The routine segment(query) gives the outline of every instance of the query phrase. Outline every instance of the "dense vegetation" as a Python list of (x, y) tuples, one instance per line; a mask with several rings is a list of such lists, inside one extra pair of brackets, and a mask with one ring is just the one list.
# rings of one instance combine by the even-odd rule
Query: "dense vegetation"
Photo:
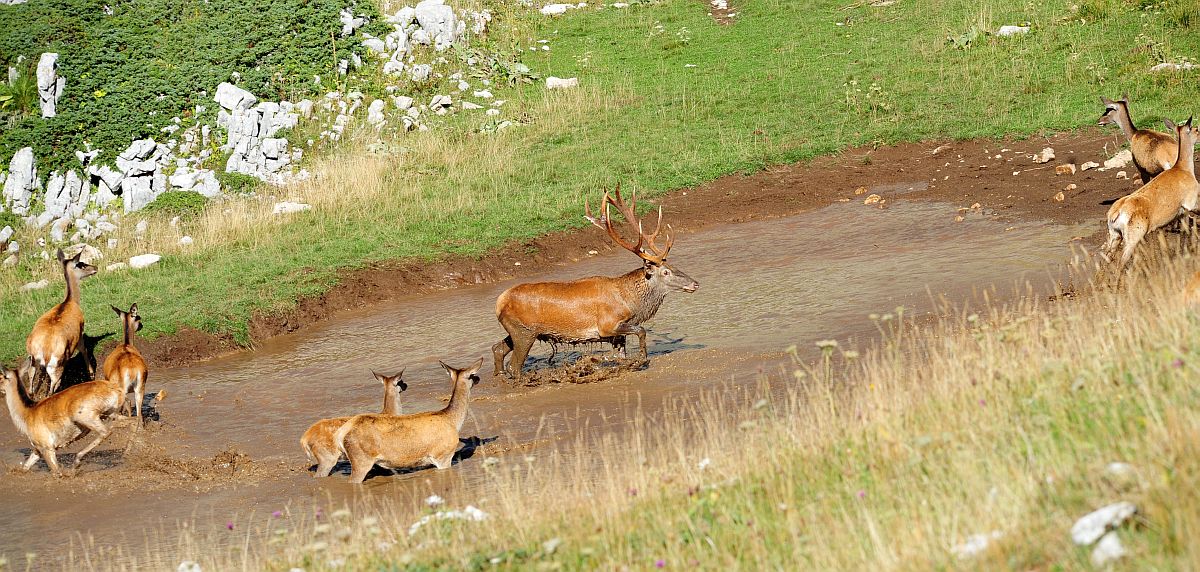
[[(42, 0), (0, 8), (0, 66), (16, 66), (24, 78), (35, 77), (37, 60), (43, 52), (59, 52), (59, 75), (67, 79), (56, 118), (41, 120), (36, 97), (0, 109), (10, 125), (0, 131), (0, 160), (7, 161), (19, 147), (33, 146), (42, 173), (77, 163), (73, 152), (84, 149), (84, 141), (105, 151), (100, 160), (110, 161), (134, 139), (150, 137), (163, 140), (160, 130), (178, 116), (186, 126), (196, 120), (196, 106), (203, 106), (208, 119), (215, 118), (216, 106), (210, 97), (218, 84), (240, 74), (237, 84), (259, 96), (274, 99), (298, 98), (335, 89), (338, 83), (334, 53), (340, 60), (359, 48), (360, 36), (340, 37), (339, 11), (352, 4), (341, 0)], [(387, 33), (373, 2), (354, 4), (355, 14), (371, 18), (366, 31)]]

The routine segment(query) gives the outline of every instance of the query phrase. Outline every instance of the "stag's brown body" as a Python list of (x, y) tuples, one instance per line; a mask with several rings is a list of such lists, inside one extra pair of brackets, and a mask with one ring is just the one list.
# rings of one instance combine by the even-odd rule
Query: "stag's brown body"
[[(335, 438), (336, 431), (353, 417), (347, 416), (319, 420), (308, 428), (301, 438), (300, 443), (310, 460), (318, 464), (313, 477), (327, 477), (341, 457)], [(401, 379), (404, 370), (393, 376), (387, 376), (373, 372), (375, 378), (383, 383), (384, 391), (382, 414), (400, 415), (400, 393), (408, 388)]]
[[(60, 384), (67, 360), (83, 349), (84, 315), (79, 303), (80, 293), (80, 280), (96, 273), (95, 267), (80, 261), (81, 252), (68, 260), (59, 249), (57, 256), (62, 267), (66, 284), (66, 295), (64, 301), (53, 307), (38, 319), (26, 342), (27, 354), (33, 358), (33, 365), (49, 376), (49, 393), (54, 393)], [(85, 350), (84, 355), (88, 370), (89, 379), (95, 374), (94, 366)], [(31, 375), (30, 383), (34, 382)]]
[[(128, 312), (112, 307), (121, 319), (123, 326), (123, 342), (115, 348), (106, 359), (102, 368), (105, 379), (121, 384), (126, 394), (133, 390), (135, 397), (133, 405), (138, 421), (137, 427), (141, 427), (143, 423), (142, 404), (148, 372), (147, 364), (137, 348), (133, 344), (134, 334), (143, 327), (137, 309), (137, 305), (133, 304)], [(126, 412), (129, 410), (128, 402), (124, 402), (121, 409)]]
[[(564, 342), (609, 341), (623, 351), (625, 335), (638, 335), (642, 358), (647, 357), (646, 330), (640, 325), (655, 316), (667, 293), (676, 290), (693, 292), (699, 284), (665, 262), (673, 239), (669, 237), (661, 249), (654, 243), (662, 223), (661, 209), (654, 233), (645, 234), (635, 213), (636, 198), (626, 205), (617, 188), (615, 196), (605, 193), (603, 221), (593, 218), (588, 208), (587, 219), (606, 231), (615, 242), (643, 259), (643, 266), (618, 277), (595, 276), (568, 282), (548, 282), (521, 284), (506, 290), (497, 300), (496, 317), (508, 335), (493, 346), (495, 376), (505, 371), (504, 360), (511, 353), (508, 372), (516, 380), (520, 381), (522, 366), (534, 341)], [(615, 206), (639, 235), (637, 243), (631, 244), (623, 240), (614, 228), (609, 206)]]
[(449, 468), (460, 444), (459, 433), (467, 415), (472, 387), (479, 381), (478, 372), (483, 360), (463, 369), (452, 368), (442, 363), (450, 376), (453, 389), (449, 404), (442, 410), (406, 415), (366, 414), (353, 417), (335, 432), (335, 440), (341, 453), (349, 459), (352, 465), (350, 483), (361, 483), (374, 465), (395, 469), (432, 465), (439, 469)]
[(1148, 129), (1139, 129), (1133, 124), (1128, 105), (1128, 94), (1115, 101), (1102, 97), (1102, 103), (1106, 106), (1106, 110), (1097, 123), (1102, 126), (1117, 123), (1129, 143), (1132, 157), (1141, 177), (1143, 184), (1147, 184), (1156, 176), (1175, 165), (1178, 154), (1178, 145), (1175, 139), (1166, 133)]
[(33, 450), (22, 468), (27, 471), (40, 459), (44, 459), (54, 475), (61, 476), (62, 472), (57, 462), (56, 451), (91, 433), (95, 433), (97, 438), (76, 454), (72, 468), (77, 468), (86, 454), (100, 444), (110, 433), (103, 420), (117, 412), (124, 397), (123, 388), (120, 384), (103, 380), (92, 381), (72, 386), (34, 404), (23, 391), (17, 372), (5, 369), (0, 372), (7, 408), (18, 431), (29, 439)]
[(1191, 118), (1183, 125), (1169, 125), (1176, 130), (1179, 141), (1177, 159), (1172, 167), (1153, 178), (1150, 182), (1131, 194), (1117, 200), (1107, 212), (1108, 238), (1103, 250), (1110, 258), (1119, 244), (1123, 241), (1124, 247), (1119, 263), (1121, 270), (1127, 265), (1136, 247), (1147, 233), (1162, 227), (1184, 214), (1195, 210), (1200, 199), (1200, 184), (1196, 180), (1193, 159), (1198, 130), (1192, 127)]

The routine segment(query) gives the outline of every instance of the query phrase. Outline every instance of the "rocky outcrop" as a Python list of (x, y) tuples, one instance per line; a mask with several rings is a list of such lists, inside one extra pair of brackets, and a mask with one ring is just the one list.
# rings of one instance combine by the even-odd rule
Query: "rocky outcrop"
[(36, 163), (31, 147), (25, 147), (16, 152), (10, 162), (7, 176), (4, 185), (3, 195), (5, 207), (15, 214), (22, 215), (28, 214), (29, 204), (34, 190), (40, 189), (41, 182), (37, 175)]
[(65, 78), (59, 77), (57, 73), (57, 64), (59, 53), (42, 53), (37, 66), (37, 81), (42, 118), (51, 118), (56, 116), (56, 109), (57, 103), (65, 87)]
[(292, 162), (287, 140), (275, 137), (279, 131), (296, 127), (299, 117), (296, 105), (286, 101), (253, 103), (258, 100), (251, 94), (225, 82), (218, 87), (215, 99), (222, 108), (218, 113), (217, 125), (227, 130), (227, 140), (222, 149), (231, 152), (225, 168), (226, 172), (246, 174), (268, 181), (281, 182), (280, 172)]

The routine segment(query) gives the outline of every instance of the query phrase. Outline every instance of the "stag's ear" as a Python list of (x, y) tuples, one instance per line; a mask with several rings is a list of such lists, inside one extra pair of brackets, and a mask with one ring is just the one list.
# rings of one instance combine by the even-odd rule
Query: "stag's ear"
[(1164, 124), (1166, 128), (1172, 131), (1176, 131), (1177, 127), (1175, 123), (1169, 119), (1164, 119)]

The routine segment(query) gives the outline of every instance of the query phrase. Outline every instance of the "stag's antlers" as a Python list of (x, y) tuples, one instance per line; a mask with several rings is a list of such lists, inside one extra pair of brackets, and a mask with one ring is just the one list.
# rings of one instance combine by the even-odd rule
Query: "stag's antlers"
[[(607, 231), (609, 235), (616, 243), (647, 261), (657, 264), (663, 264), (673, 243), (673, 237), (668, 233), (666, 237), (666, 244), (660, 249), (655, 242), (662, 227), (662, 210), (660, 205), (658, 212), (658, 216), (654, 232), (648, 235), (644, 233), (642, 222), (636, 215), (636, 192), (631, 194), (630, 203), (626, 204), (620, 192), (620, 183), (612, 194), (606, 191), (604, 198), (604, 211), (602, 219), (597, 219), (591, 214), (589, 201), (585, 198), (585, 218), (594, 225)], [(610, 214), (610, 206), (615, 206), (629, 225), (637, 230), (639, 238), (636, 244), (630, 244), (622, 238), (613, 226)], [(671, 230), (668, 224), (667, 231)]]

